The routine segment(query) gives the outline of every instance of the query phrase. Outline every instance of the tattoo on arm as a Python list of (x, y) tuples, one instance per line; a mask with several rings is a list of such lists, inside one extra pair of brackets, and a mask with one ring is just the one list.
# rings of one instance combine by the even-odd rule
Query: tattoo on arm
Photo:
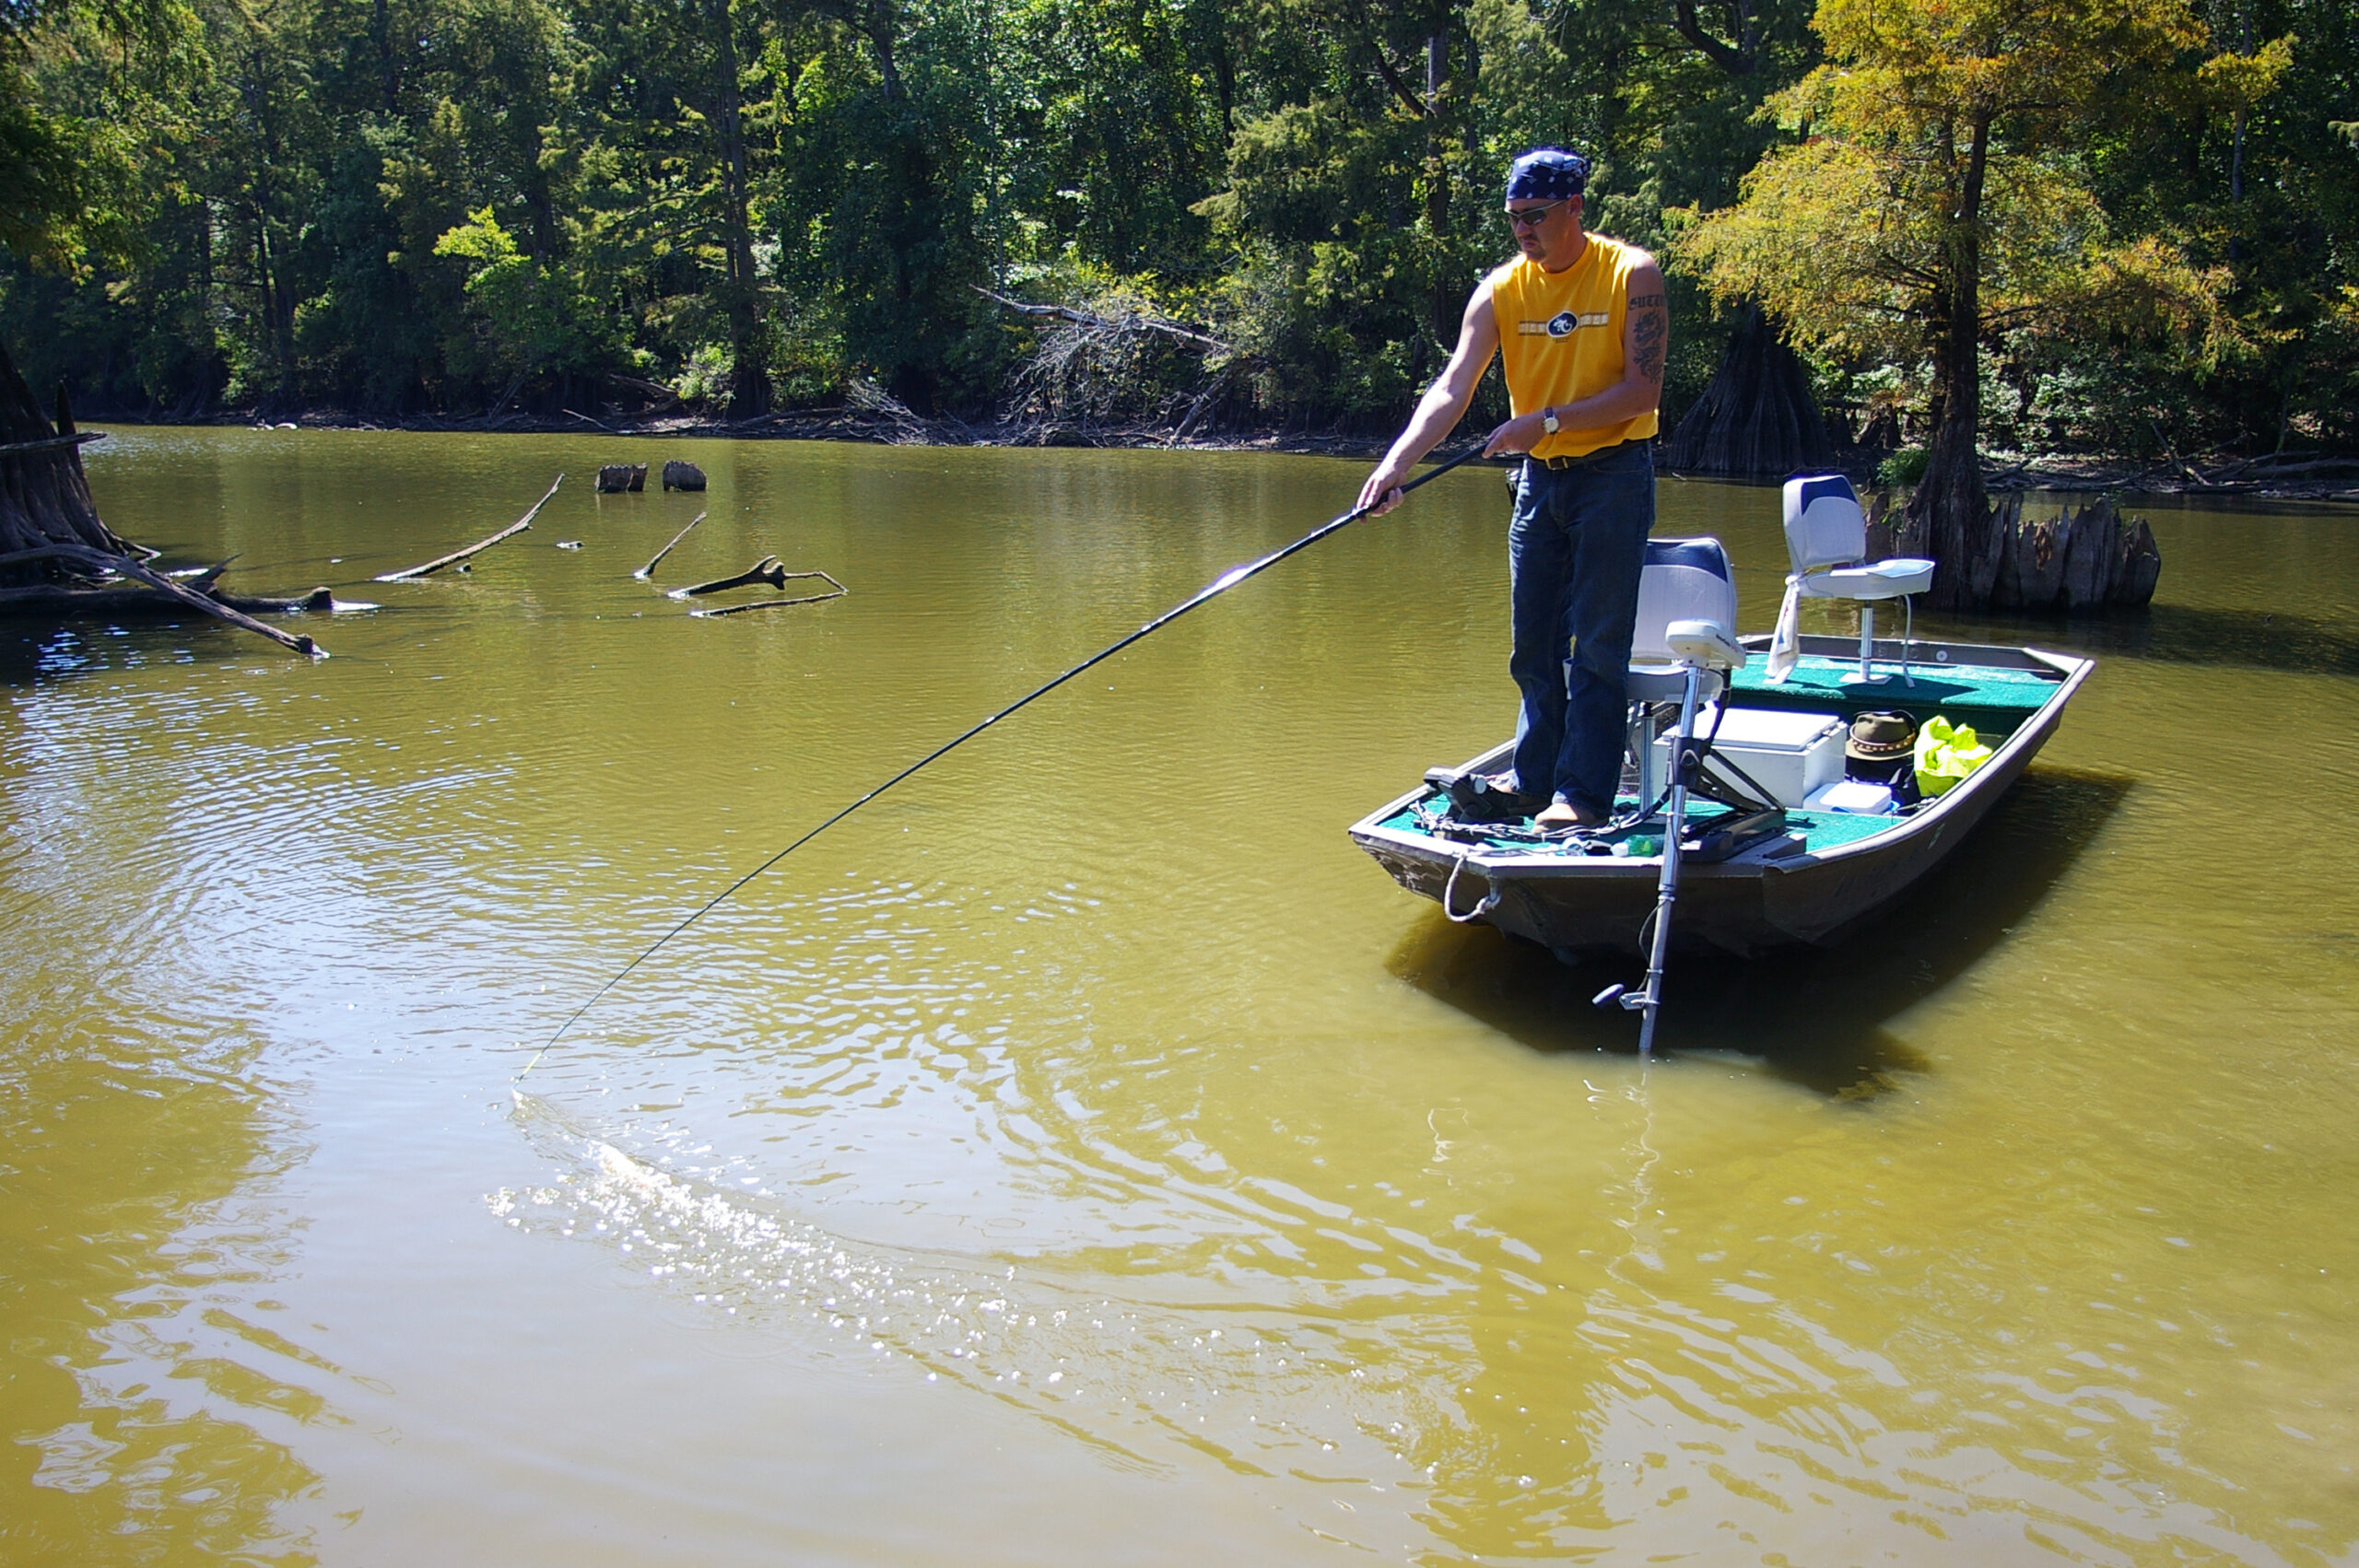
[(1631, 297), (1627, 301), (1629, 309), (1637, 310), (1652, 307), (1665, 307), (1667, 303), (1666, 297), (1663, 293), (1652, 293)]
[[(1652, 308), (1636, 311), (1632, 321), (1631, 331), (1637, 366), (1649, 380), (1659, 382), (1662, 380), (1667, 337), (1667, 312), (1660, 304), (1661, 296), (1649, 297), (1659, 302)], [(1642, 302), (1635, 299), (1631, 302), (1634, 310)]]

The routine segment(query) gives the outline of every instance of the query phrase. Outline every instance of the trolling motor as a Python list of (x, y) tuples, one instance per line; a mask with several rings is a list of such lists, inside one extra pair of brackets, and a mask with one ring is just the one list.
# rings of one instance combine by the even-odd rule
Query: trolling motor
[(1672, 744), (1661, 860), (1645, 980), (1636, 992), (1617, 983), (1594, 997), (1595, 1006), (1613, 1004), (1642, 1013), (1640, 1054), (1650, 1054), (1660, 1008), (1672, 914), (1678, 892), (1689, 794), (1699, 788), (1705, 745), (1696, 733), (1698, 710), (1726, 689), (1728, 672), (1744, 665), (1748, 656), (1732, 633), (1735, 608), (1732, 569), (1719, 540), (1651, 540), (1642, 576), (1634, 661), (1628, 680), (1629, 696), (1643, 706), (1669, 698), (1674, 686), (1680, 705), (1679, 724)]

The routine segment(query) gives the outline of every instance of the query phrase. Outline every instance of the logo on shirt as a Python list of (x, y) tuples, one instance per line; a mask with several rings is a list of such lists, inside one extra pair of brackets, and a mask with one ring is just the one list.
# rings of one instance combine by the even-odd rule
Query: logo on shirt
[(1610, 314), (1606, 312), (1575, 312), (1567, 310), (1560, 312), (1545, 321), (1524, 320), (1519, 322), (1519, 334), (1523, 335), (1544, 335), (1561, 339), (1584, 327), (1602, 327), (1608, 324)]

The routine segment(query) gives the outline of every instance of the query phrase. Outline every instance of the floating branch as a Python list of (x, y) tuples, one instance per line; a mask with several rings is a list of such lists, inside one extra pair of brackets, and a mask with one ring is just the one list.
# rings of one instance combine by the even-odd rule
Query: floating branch
[(289, 634), (257, 620), (208, 595), (187, 587), (131, 558), (80, 546), (55, 545), (59, 557), (108, 571), (141, 583), (200, 611), (262, 636), (295, 652), (316, 658), (328, 657), (311, 637)]
[(677, 533), (641, 568), (633, 574), (634, 579), (641, 580), (650, 579), (656, 567), (686, 535), (702, 521), (708, 514), (701, 511)]
[(816, 578), (822, 579), (831, 584), (832, 591), (811, 595), (752, 602), (730, 606), (693, 610), (690, 615), (699, 618), (713, 618), (744, 613), (825, 601), (846, 595), (849, 590), (825, 571), (782, 573), (784, 580)]
[(106, 432), (88, 431), (77, 433), (68, 433), (45, 439), (0, 444), (0, 456), (12, 455), (65, 449), (109, 439)]
[(746, 570), (734, 576), (670, 591), (668, 597), (677, 599), (702, 596), (759, 582), (780, 588), (788, 576), (776, 556), (766, 556)]
[(529, 528), (535, 515), (556, 493), (564, 476), (561, 472), (548, 490), (517, 522), (469, 547), (408, 569), (379, 576), (374, 580), (383, 582), (416, 579), (465, 560), (515, 534)]

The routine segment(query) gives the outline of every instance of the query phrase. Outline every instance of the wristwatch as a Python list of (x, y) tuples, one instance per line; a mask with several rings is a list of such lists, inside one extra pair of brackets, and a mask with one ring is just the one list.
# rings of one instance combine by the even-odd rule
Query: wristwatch
[(1552, 407), (1543, 409), (1543, 429), (1548, 435), (1558, 433), (1559, 422)]

